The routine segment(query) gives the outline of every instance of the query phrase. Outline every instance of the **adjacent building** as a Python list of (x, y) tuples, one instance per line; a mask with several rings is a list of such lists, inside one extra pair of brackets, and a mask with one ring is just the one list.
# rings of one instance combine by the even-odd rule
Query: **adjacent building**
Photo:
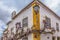
[(56, 13), (55, 13), (45, 5), (39, 0), (34, 0), (24, 8), (23, 8), (17, 15), (15, 11), (13, 12), (12, 13), (12, 20), (7, 23), (8, 29), (8, 35), (7, 35), (9, 40), (10, 37), (10, 40), (60, 40), (60, 18), (57, 14), (56, 16)]

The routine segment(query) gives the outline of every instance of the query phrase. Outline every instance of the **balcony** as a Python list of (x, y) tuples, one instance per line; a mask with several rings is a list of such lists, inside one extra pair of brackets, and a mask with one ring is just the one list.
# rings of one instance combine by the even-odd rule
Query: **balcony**
[(46, 33), (53, 34), (55, 33), (55, 29), (53, 28), (43, 28), (45, 29), (41, 30), (42, 32), (40, 33), (44, 34), (48, 34)]
[(51, 21), (48, 17), (47, 19), (49, 20), (44, 19), (46, 20), (43, 20), (44, 28), (40, 31), (43, 31), (41, 32), (45, 34), (50, 33), (52, 34), (55, 33), (55, 29), (51, 27)]
[[(27, 36), (31, 33), (29, 28), (28, 27), (26, 28), (21, 28), (17, 30), (15, 36), (14, 34), (14, 39), (19, 39), (25, 36)], [(23, 29), (24, 29), (24, 30), (23, 31)]]
[(31, 32), (31, 31), (28, 27), (26, 30), (21, 33), (20, 38), (26, 36), (28, 36)]

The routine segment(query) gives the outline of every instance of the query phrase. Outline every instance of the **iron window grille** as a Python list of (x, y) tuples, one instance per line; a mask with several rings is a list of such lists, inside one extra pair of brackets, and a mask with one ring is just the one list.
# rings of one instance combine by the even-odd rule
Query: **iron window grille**
[(46, 16), (44, 21), (43, 21), (44, 23), (44, 27), (47, 28), (51, 28), (51, 19), (47, 17)]
[(27, 17), (23, 19), (22, 22), (22, 26), (24, 27), (28, 27), (28, 17)]
[(60, 24), (56, 23), (56, 30), (59, 31), (59, 25)]

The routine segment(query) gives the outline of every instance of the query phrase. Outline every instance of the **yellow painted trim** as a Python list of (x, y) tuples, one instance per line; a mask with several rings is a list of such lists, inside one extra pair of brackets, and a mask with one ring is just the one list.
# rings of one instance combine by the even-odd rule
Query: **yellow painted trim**
[[(32, 4), (32, 8), (33, 16), (33, 25), (32, 30), (40, 30), (40, 13), (39, 15), (40, 12), (37, 13), (37, 16), (36, 14), (33, 8), (33, 7), (37, 5), (38, 4), (33, 3), (35, 4)], [(33, 35), (33, 40), (40, 40), (40, 33), (38, 32), (34, 32)], [(38, 22), (37, 20), (38, 17)], [(36, 35), (36, 39), (35, 37)], [(37, 17), (37, 18), (36, 19), (36, 17)]]

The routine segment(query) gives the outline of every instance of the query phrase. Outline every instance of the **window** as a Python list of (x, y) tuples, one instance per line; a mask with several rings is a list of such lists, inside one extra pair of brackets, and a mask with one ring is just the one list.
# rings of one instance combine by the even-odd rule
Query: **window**
[(45, 17), (45, 22), (44, 27), (49, 28), (51, 28), (51, 19), (47, 17)]
[(39, 11), (39, 7), (40, 6), (36, 5), (33, 7), (35, 12), (38, 13)]
[(57, 40), (60, 40), (60, 37), (57, 37)]
[(13, 39), (14, 38), (10, 39), (13, 40)]
[(23, 27), (28, 27), (28, 17), (27, 17), (23, 19), (22, 24)]
[(21, 28), (21, 23), (19, 21), (17, 24), (16, 22), (16, 26), (17, 30), (19, 28)]
[(13, 30), (13, 28), (11, 28), (11, 33)]
[(17, 22), (16, 25), (16, 33), (20, 33), (18, 32), (21, 27), (21, 23), (19, 22)]
[(11, 34), (13, 34), (13, 28), (11, 28)]
[(28, 40), (28, 37), (25, 37), (21, 40)]
[(59, 25), (60, 24), (56, 23), (56, 30), (59, 31)]
[(52, 40), (55, 40), (55, 37), (52, 37)]

